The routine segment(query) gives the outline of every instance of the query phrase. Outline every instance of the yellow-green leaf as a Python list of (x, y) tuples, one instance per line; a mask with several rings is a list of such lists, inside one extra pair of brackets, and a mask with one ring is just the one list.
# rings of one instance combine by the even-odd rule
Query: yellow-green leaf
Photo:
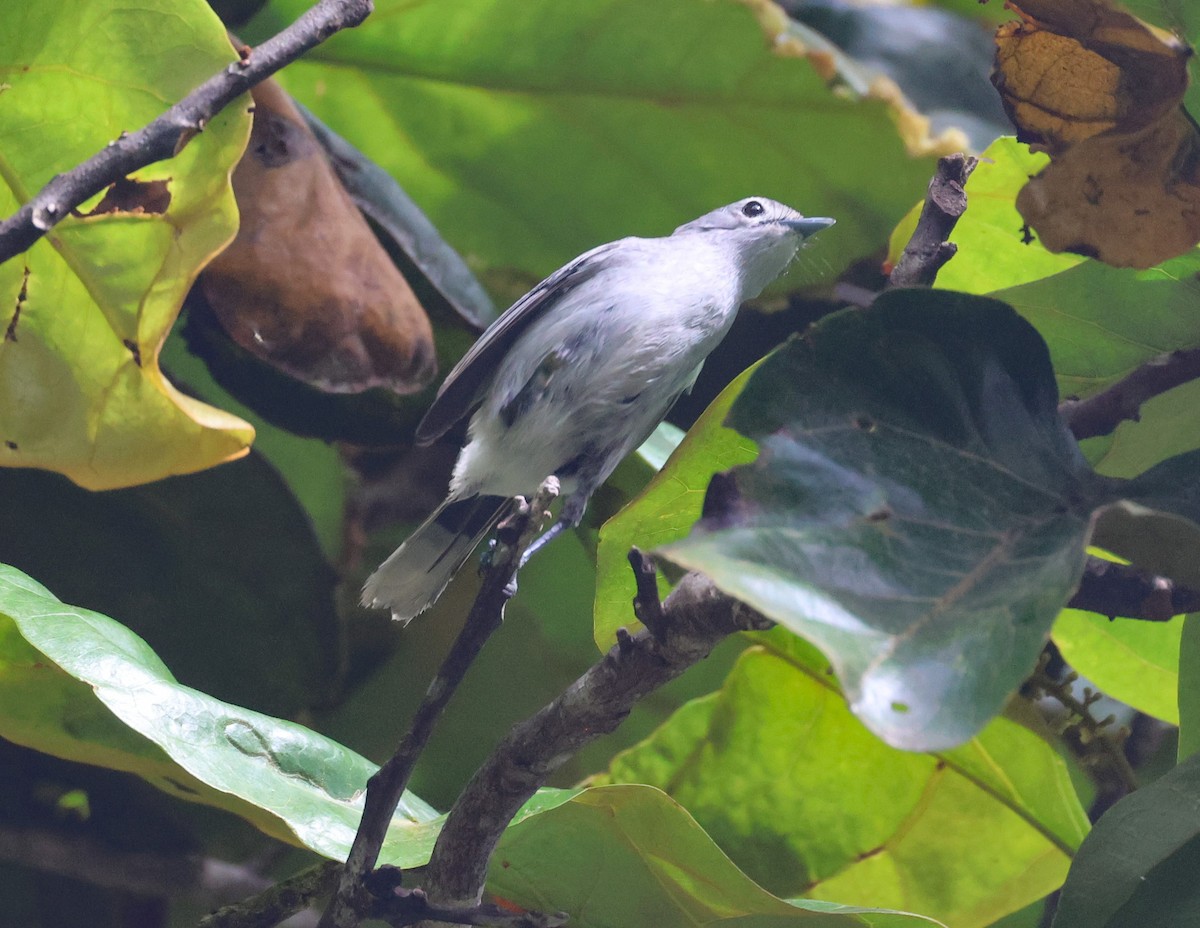
[[(240, 419), (180, 394), (162, 375), (156, 357), (197, 271), (234, 235), (237, 215), (228, 176), (244, 147), (250, 127), (245, 105), (236, 103), (221, 113), (175, 159), (149, 166), (107, 198), (96, 197), (23, 254), (0, 267), (0, 465), (51, 468), (92, 489), (126, 486), (208, 467), (245, 453), (254, 430)], [(235, 58), (220, 22), (202, 0), (61, 0), (52, 4), (14, 4), (0, 33), (0, 214), (11, 214), (55, 175), (79, 164), (124, 131), (139, 129)]]

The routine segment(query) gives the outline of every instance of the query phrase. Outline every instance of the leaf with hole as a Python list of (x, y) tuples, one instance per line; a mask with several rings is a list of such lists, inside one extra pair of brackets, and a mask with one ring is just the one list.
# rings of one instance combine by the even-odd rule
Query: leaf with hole
[[(39, 467), (59, 471), (90, 490), (123, 487), (206, 468), (244, 454), (254, 430), (240, 419), (181, 394), (161, 375), (158, 351), (198, 270), (233, 236), (238, 220), (228, 175), (246, 143), (249, 126), (245, 100), (224, 109), (173, 159), (150, 166), (86, 204), (23, 254), (0, 265), (0, 306), (5, 306), (0, 344), (0, 466)], [(74, 167), (122, 133), (150, 122), (204, 80), (236, 60), (221, 24), (202, 0), (65, 0), (21, 8), (0, 35), (0, 91), (4, 115), (0, 124), (0, 214), (11, 214), (56, 174)]]

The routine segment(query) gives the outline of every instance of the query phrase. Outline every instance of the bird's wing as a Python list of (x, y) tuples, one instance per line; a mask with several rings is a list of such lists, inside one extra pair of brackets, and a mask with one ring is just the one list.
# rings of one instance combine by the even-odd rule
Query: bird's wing
[(425, 445), (432, 443), (477, 406), (487, 385), (504, 356), (529, 325), (548, 311), (574, 289), (589, 280), (610, 264), (604, 258), (620, 243), (612, 242), (598, 247), (580, 256), (541, 282), (508, 309), (480, 337), (447, 376), (432, 403), (417, 428), (416, 437), (418, 444)]

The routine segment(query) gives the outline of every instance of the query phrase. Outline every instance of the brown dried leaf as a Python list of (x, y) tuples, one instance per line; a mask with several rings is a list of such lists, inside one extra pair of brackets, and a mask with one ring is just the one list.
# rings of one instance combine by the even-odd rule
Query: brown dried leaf
[(414, 392), (430, 382), (436, 370), (432, 332), (425, 312), (336, 177), (321, 148), (288, 97), (276, 83), (268, 80), (254, 89), (254, 124), (249, 146), (232, 179), (242, 218), (237, 238), (206, 270), (201, 280), (204, 294), (224, 328), (237, 343), (297, 378), (331, 392), (357, 392), (381, 385), (402, 393)]
[(90, 217), (117, 213), (142, 214), (161, 214), (166, 212), (171, 200), (171, 193), (169, 187), (169, 179), (146, 181), (123, 178), (109, 186), (100, 202), (86, 216)]
[(1149, 267), (1185, 252), (1200, 240), (1200, 135), (1181, 109), (1191, 48), (1177, 38), (1099, 0), (1022, 0), (1008, 4), (1023, 17), (998, 29), (995, 84), (1023, 142), (1051, 154), (1051, 164), (1025, 186), (1017, 200), (1018, 210), (1050, 251), (1084, 253), (1116, 266)]

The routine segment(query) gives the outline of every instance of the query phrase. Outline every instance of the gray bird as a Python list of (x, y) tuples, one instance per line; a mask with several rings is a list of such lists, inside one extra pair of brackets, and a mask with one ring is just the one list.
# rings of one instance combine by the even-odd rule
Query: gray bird
[(681, 393), (691, 388), (705, 359), (727, 333), (742, 302), (755, 297), (787, 268), (805, 239), (834, 224), (830, 218), (807, 218), (777, 201), (755, 196), (716, 209), (660, 238), (627, 238), (592, 249), (549, 276), (507, 310), (473, 346), (449, 374), (415, 433), (419, 444), (431, 444), (472, 411), (468, 441), (459, 454), (446, 501), (367, 579), (362, 596), (363, 605), (391, 609), (394, 619), (406, 623), (433, 603), (474, 549), (505, 514), (513, 496), (532, 494), (548, 475), (558, 476), (565, 499), (558, 520), (532, 544), (526, 556), (581, 520), (590, 496), (624, 457), (648, 437)]

